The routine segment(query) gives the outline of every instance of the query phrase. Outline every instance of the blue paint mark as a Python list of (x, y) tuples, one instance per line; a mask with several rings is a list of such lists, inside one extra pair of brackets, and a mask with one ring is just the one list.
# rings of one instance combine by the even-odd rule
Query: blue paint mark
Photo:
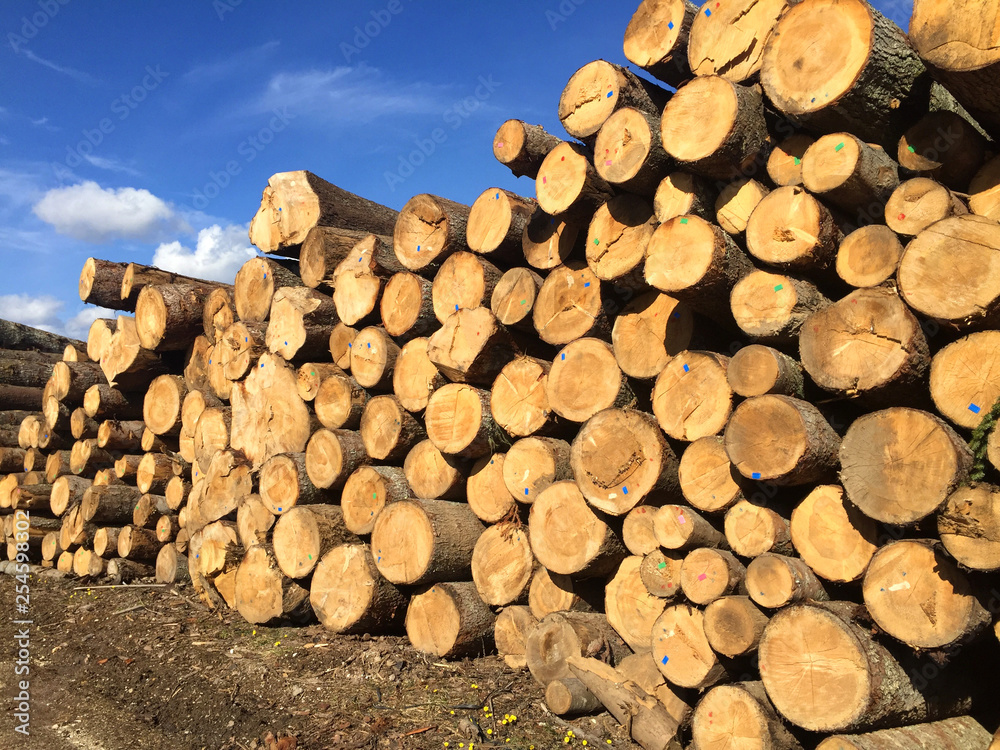
[(609, 91), (607, 95), (607, 98), (612, 98), (613, 94), (613, 91)]
[(669, 22), (668, 25), (668, 29), (672, 30), (674, 28), (674, 24), (671, 22)]
[(209, 361), (210, 366), (213, 362), (213, 361), (211, 358)]
[(970, 404), (969, 409), (971, 411), (976, 414), (980, 413), (981, 409), (978, 405), (974, 404)]
[(265, 271), (263, 278), (266, 279), (267, 277), (267, 275)]
[(711, 16), (711, 10), (707, 9), (705, 9), (705, 13), (706, 17)]
[(524, 494), (527, 496), (529, 493), (529, 489), (525, 487)]
[(661, 663), (665, 665), (669, 660), (669, 658), (668, 656), (664, 656), (661, 662)]
[(590, 282), (587, 282), (584, 284), (585, 288), (590, 287)]
[(628, 491), (627, 487), (623, 487), (623, 491), (626, 496), (628, 493)]
[(245, 337), (245, 343), (248, 343), (248, 337)]
[(758, 472), (753, 472), (752, 474), (752, 478), (755, 479), (759, 479), (761, 478), (761, 474)]
[(349, 348), (352, 348), (353, 344), (351, 343), (348, 344)]
[(689, 365), (685, 364), (684, 363), (683, 368), (685, 372), (689, 372), (690, 370)]
[(497, 200), (499, 200), (500, 195), (499, 192), (497, 192), (495, 198)]
[(369, 348), (371, 348), (371, 344), (369, 342), (367, 345), (367, 348), (371, 349)]
[(455, 308), (456, 313), (459, 309), (459, 307), (456, 303)]
[(417, 251), (419, 254), (421, 247), (421, 246), (417, 246)]
[(566, 359), (566, 357), (565, 353), (562, 353), (561, 355), (561, 359), (564, 360)]
[(260, 366), (261, 369), (265, 368), (264, 367), (264, 363), (261, 363)]
[(282, 508), (279, 507), (278, 510), (280, 512), (282, 512)]

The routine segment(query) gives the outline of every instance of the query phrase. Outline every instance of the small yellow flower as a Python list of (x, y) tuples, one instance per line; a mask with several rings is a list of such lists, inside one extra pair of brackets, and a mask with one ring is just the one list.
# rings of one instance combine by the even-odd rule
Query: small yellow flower
[(487, 734), (490, 735), (491, 735), (493, 730), (488, 728), (486, 731)]
[(487, 712), (489, 711), (489, 707), (487, 706), (483, 706), (482, 710), (485, 712)]
[(276, 641), (274, 645), (276, 646), (280, 646), (280, 641)]
[(454, 715), (455, 714), (454, 710), (451, 710), (450, 713), (452, 715)]
[(478, 689), (478, 685), (476, 684), (472, 684), (471, 687), (473, 689)]

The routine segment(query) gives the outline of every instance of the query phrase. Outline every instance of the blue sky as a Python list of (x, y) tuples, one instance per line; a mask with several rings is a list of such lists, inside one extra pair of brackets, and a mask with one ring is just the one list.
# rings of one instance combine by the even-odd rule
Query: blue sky
[[(83, 337), (96, 312), (80, 303), (76, 289), (80, 269), (87, 256), (160, 264), (188, 274), (231, 280), (240, 263), (252, 253), (245, 231), (271, 173), (305, 168), (353, 192), (399, 209), (412, 194), (430, 192), (470, 204), (486, 188), (500, 186), (533, 196), (533, 183), (515, 179), (492, 158), (492, 137), (502, 120), (518, 116), (564, 136), (556, 115), (559, 93), (575, 69), (598, 57), (623, 64), (622, 34), (639, 0), (515, 0), (501, 4), (409, 0), (264, 2), (260, 0), (153, 0), (126, 4), (95, 0), (6, 0), (0, 17), (0, 268), (0, 316)], [(913, 3), (882, 0), (874, 4), (904, 27)], [(430, 135), (440, 127), (448, 138), (436, 145)], [(421, 143), (434, 153), (410, 159)]]

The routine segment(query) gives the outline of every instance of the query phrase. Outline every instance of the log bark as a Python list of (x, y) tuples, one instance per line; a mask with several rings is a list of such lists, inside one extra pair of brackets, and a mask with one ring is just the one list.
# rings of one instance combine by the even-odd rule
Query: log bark
[(497, 131), (493, 141), (493, 154), (500, 163), (509, 168), (515, 177), (526, 176), (534, 180), (544, 159), (553, 148), (564, 141), (546, 132), (542, 126), (529, 124), (520, 120), (512, 119), (504, 122)]
[(908, 408), (893, 408), (861, 416), (849, 427), (840, 450), (840, 478), (851, 502), (870, 518), (885, 523), (900, 525), (912, 524), (937, 511), (953, 491), (965, 481), (972, 464), (972, 455), (966, 443), (942, 420), (926, 412)]
[(586, 687), (581, 681), (574, 677), (567, 677), (551, 681), (546, 687), (545, 694), (545, 704), (552, 713), (561, 716), (573, 716), (597, 713), (604, 709), (603, 705)]
[(469, 249), (495, 263), (503, 265), (515, 265), (523, 260), (522, 239), (526, 227), (537, 207), (537, 203), (533, 200), (499, 188), (490, 188), (481, 194), (471, 207), (466, 234)]
[(122, 528), (118, 538), (118, 554), (120, 558), (145, 562), (154, 562), (161, 546), (154, 532), (129, 525)]
[(712, 352), (683, 351), (672, 359), (656, 379), (652, 394), (652, 407), (658, 423), (668, 436), (677, 440), (692, 441), (705, 437), (719, 434), (724, 428), (732, 412), (733, 394), (727, 379), (728, 357)]
[(84, 491), (80, 507), (80, 513), (84, 521), (92, 522), (102, 526), (124, 526), (131, 522), (133, 511), (142, 496), (141, 492), (129, 485), (122, 484), (105, 486), (91, 486)]
[(338, 634), (361, 633), (392, 633), (399, 631), (406, 606), (406, 598), (398, 589), (379, 574), (370, 551), (364, 544), (344, 544), (330, 550), (317, 564), (310, 586), (310, 604), (324, 628)]
[(328, 505), (311, 505), (291, 508), (281, 515), (274, 527), (273, 540), (275, 558), (283, 574), (295, 579), (304, 578), (312, 574), (319, 561), (331, 550), (339, 545), (357, 541), (357, 537), (347, 529), (341, 508)]
[(405, 621), (407, 636), (414, 647), (421, 651), (444, 658), (454, 658), (481, 654), (492, 646), (495, 616), (476, 594), (473, 584), (466, 582), (453, 583), (439, 583), (420, 589), (411, 599), (407, 608)]
[(689, 34), (699, 6), (685, 0), (644, 0), (632, 16), (624, 36), (624, 53), (627, 59), (653, 76), (675, 88), (692, 76), (688, 58)]
[(0, 320), (0, 349), (21, 349), (62, 354), (67, 345), (71, 345), (80, 350), (86, 349), (82, 342), (25, 325), (5, 320)]
[(474, 547), (485, 528), (466, 505), (438, 500), (421, 500), (414, 499), (389, 504), (378, 516), (372, 534), (372, 550), (379, 570), (390, 582), (409, 585), (452, 580), (468, 580), (471, 572), (471, 563)]
[(888, 153), (880, 147), (869, 145), (850, 133), (840, 132), (822, 136), (808, 149), (802, 159), (802, 183), (806, 190), (827, 202), (851, 213), (871, 212), (874, 207), (885, 205), (892, 193), (899, 186), (898, 166)]
[(306, 171), (281, 172), (271, 176), (263, 193), (260, 207), (250, 225), (250, 241), (264, 252), (298, 257), (300, 246), (314, 227), (349, 227), (354, 230), (389, 235), (398, 216), (396, 211), (348, 192)]
[(829, 598), (821, 583), (806, 563), (799, 559), (771, 553), (765, 553), (753, 559), (747, 568), (746, 577), (746, 587), (751, 599), (759, 606), (770, 609), (779, 609), (794, 603), (804, 601), (823, 601)]
[(252, 624), (274, 623), (286, 619), (294, 621), (304, 619), (309, 611), (309, 591), (297, 582), (283, 575), (279, 569), (272, 548), (269, 544), (250, 546), (236, 572), (235, 587), (235, 600), (237, 612)]
[(86, 303), (107, 308), (132, 312), (135, 308), (135, 298), (126, 300), (121, 297), (122, 281), (129, 263), (103, 260), (90, 257), (85, 262), (79, 278), (78, 288), (80, 299)]
[(820, 412), (808, 402), (786, 396), (766, 395), (747, 399), (735, 409), (725, 431), (725, 447), (732, 463), (743, 476), (749, 479), (761, 480), (784, 486), (794, 486), (819, 481), (831, 475), (837, 464), (840, 439)]
[(140, 394), (125, 393), (118, 389), (108, 385), (99, 384), (88, 389), (83, 399), (84, 409), (88, 416), (97, 419), (121, 419), (130, 420), (142, 417), (142, 400)]

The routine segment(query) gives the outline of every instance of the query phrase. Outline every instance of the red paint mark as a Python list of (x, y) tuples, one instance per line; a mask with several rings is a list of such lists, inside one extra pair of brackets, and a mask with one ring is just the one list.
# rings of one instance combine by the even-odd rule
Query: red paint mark
[(898, 217), (899, 220), (904, 220), (905, 218), (905, 214), (900, 213)]

